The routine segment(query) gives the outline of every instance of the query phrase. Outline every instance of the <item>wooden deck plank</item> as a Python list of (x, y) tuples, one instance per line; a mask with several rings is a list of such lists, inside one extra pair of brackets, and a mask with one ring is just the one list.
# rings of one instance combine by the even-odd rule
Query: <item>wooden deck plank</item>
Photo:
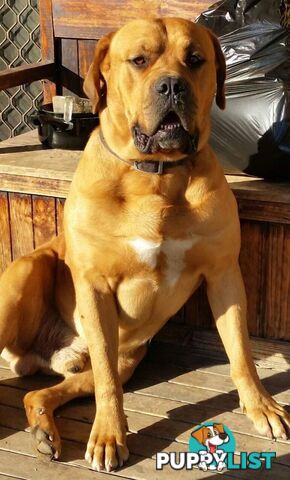
[[(187, 451), (189, 436), (194, 426), (207, 420), (225, 423), (234, 433), (237, 445), (236, 459), (241, 451), (275, 451), (277, 456), (274, 462), (274, 466), (270, 473), (266, 472), (245, 473), (233, 471), (223, 475), (225, 479), (239, 478), (247, 480), (251, 478), (269, 480), (275, 478), (285, 480), (290, 477), (290, 441), (274, 441), (258, 435), (251, 423), (239, 410), (237, 396), (229, 376), (229, 367), (224, 355), (218, 354), (218, 359), (212, 358), (206, 353), (202, 358), (199, 350), (192, 354), (192, 344), (187, 347), (156, 342), (151, 344), (148, 356), (138, 369), (126, 388), (124, 396), (124, 406), (129, 425), (128, 443), (131, 455), (128, 465), (111, 475), (91, 472), (83, 458), (95, 412), (94, 399), (80, 399), (70, 403), (57, 410), (56, 419), (63, 441), (63, 452), (60, 462), (44, 463), (37, 459), (30, 440), (30, 435), (24, 431), (27, 423), (22, 401), (25, 391), (55, 384), (60, 379), (43, 375), (18, 378), (10, 370), (4, 360), (0, 361), (0, 454), (0, 476), (33, 480), (52, 478), (79, 478), (85, 480), (93, 477), (108, 480), (113, 477), (137, 480), (176, 480), (177, 473), (167, 467), (163, 472), (156, 472), (155, 467), (155, 456), (158, 451), (178, 452)], [(289, 402), (289, 371), (278, 368), (282, 362), (274, 362), (275, 368), (258, 368), (259, 375), (264, 378), (267, 388), (271, 389), (281, 401)], [(178, 471), (179, 480), (210, 478), (220, 478), (214, 474), (206, 474), (196, 471)], [(258, 342), (257, 352), (263, 356), (268, 344)], [(273, 342), (268, 350), (271, 356), (277, 349), (277, 343)], [(283, 343), (281, 350), (284, 354), (287, 350), (287, 344)], [(209, 343), (214, 342), (214, 337), (209, 335)], [(200, 336), (203, 343), (208, 337)]]
[[(186, 451), (188, 438), (193, 426), (196, 422), (196, 414), (194, 414), (195, 405), (189, 405), (170, 400), (165, 400), (128, 392), (125, 396), (125, 407), (130, 427), (131, 435), (129, 442), (133, 455), (132, 459), (133, 465), (127, 467), (128, 473), (122, 469), (122, 476), (130, 474), (129, 478), (143, 479), (154, 478), (154, 462), (134, 457), (142, 452), (142, 448), (146, 443), (145, 455), (151, 454), (152, 457), (156, 451)], [(57, 421), (63, 438), (79, 442), (86, 443), (89, 434), (94, 413), (94, 401), (84, 401), (74, 402), (60, 410), (57, 415)], [(278, 457), (275, 462), (289, 465), (289, 445), (285, 442), (272, 442), (266, 439), (261, 439), (256, 436), (235, 434), (239, 449), (246, 450), (276, 450)], [(0, 413), (1, 423), (13, 429), (22, 430), (26, 427), (26, 420), (23, 408), (16, 408), (5, 406), (0, 406)], [(7, 401), (21, 404), (21, 396), (26, 392), (2, 385), (0, 392), (0, 401)], [(225, 414), (221, 414), (221, 421), (229, 425), (234, 430), (232, 424), (225, 418)], [(203, 414), (197, 422), (204, 421), (208, 417)], [(285, 474), (279, 470), (279, 478), (287, 478)], [(172, 471), (162, 478), (173, 478)], [(13, 395), (8, 392), (4, 395), (5, 390), (13, 390)], [(214, 418), (217, 422), (220, 418), (215, 414)], [(174, 439), (178, 440), (178, 448), (174, 443)], [(134, 470), (138, 461), (138, 472)], [(245, 418), (242, 414), (235, 417)], [(18, 472), (9, 470), (9, 474)], [(194, 475), (190, 478), (201, 478)], [(84, 447), (82, 447), (82, 456), (84, 451)], [(137, 437), (140, 442), (135, 442)], [(181, 478), (188, 478), (183, 475)], [(144, 410), (144, 414), (139, 412)]]
[[(186, 451), (188, 445), (175, 442), (168, 444), (164, 444), (164, 440), (152, 437), (151, 436), (150, 440), (141, 434), (128, 434), (128, 444), (132, 454), (128, 466), (115, 473), (118, 476), (128, 475), (129, 478), (137, 479), (142, 478), (159, 478), (159, 476), (155, 477), (154, 472), (154, 462), (142, 458), (146, 453), (146, 456), (154, 459), (155, 455), (151, 453), (158, 451), (179, 452)], [(0, 440), (0, 450), (3, 449), (31, 456), (36, 455), (28, 435), (26, 432), (16, 431), (5, 427), (3, 431), (6, 437), (5, 441)], [(88, 468), (86, 463), (83, 459), (85, 446), (77, 442), (63, 441), (63, 451), (61, 459), (62, 463)], [(282, 478), (287, 478), (286, 474), (289, 469), (282, 463), (275, 463), (272, 473), (280, 474), (282, 468)], [(176, 472), (168, 471), (161, 478), (165, 478), (171, 479), (176, 478)], [(189, 472), (179, 473), (178, 479), (189, 478)], [(192, 471), (190, 478), (201, 478), (196, 471)], [(224, 475), (224, 478), (232, 478), (232, 472)], [(207, 476), (202, 475), (202, 478), (208, 478)], [(139, 454), (136, 454), (136, 449)], [(210, 478), (216, 478), (211, 476)]]
[[(159, 436), (165, 440), (175, 440), (187, 444), (190, 433), (193, 427), (203, 421), (210, 420), (220, 421), (230, 426), (236, 437), (237, 443), (237, 452), (251, 448), (254, 450), (258, 439), (260, 448), (264, 451), (276, 451), (278, 456), (282, 456), (289, 452), (290, 442), (286, 441), (273, 442), (266, 437), (259, 436), (245, 415), (233, 413), (225, 410), (217, 410), (215, 406), (185, 404), (175, 400), (146, 396), (139, 394), (128, 392), (124, 394), (124, 405), (126, 414), (128, 418), (130, 431), (136, 433), (141, 431), (146, 436)], [(86, 442), (89, 434), (90, 426), (94, 418), (95, 409), (93, 400), (74, 402), (58, 410), (57, 419), (63, 438), (71, 439), (77, 441)], [(0, 390), (0, 418), (6, 413), (4, 422), (6, 427), (24, 429), (27, 424), (22, 406), (22, 398), (25, 392), (1, 385)], [(287, 465), (290, 465), (290, 458), (289, 456)], [(78, 426), (73, 425), (75, 420)], [(72, 420), (72, 424), (67, 422)]]
[(24, 480), (24, 477), (19, 477), (21, 476), (16, 477), (11, 475), (8, 476), (4, 474), (0, 473), (0, 480), (14, 480), (12, 479), (20, 480)]
[[(215, 373), (210, 374), (201, 370), (185, 371), (180, 370), (179, 373), (173, 366), (172, 370), (165, 365), (156, 367), (156, 364), (148, 362), (139, 368), (133, 378), (150, 379), (161, 381), (165, 379), (171, 384), (181, 385), (182, 386), (199, 388), (221, 393), (229, 393), (234, 396), (239, 395), (230, 377), (231, 376), (219, 375)], [(290, 379), (289, 372), (286, 371), (274, 372), (271, 377), (264, 377), (263, 383), (281, 404), (289, 405), (290, 401)], [(258, 376), (262, 379), (261, 375)], [(258, 371), (260, 375), (259, 368)]]
[[(67, 478), (67, 471), (69, 470), (71, 475), (74, 475), (81, 480), (92, 478), (88, 473), (96, 475), (96, 480), (110, 480), (113, 476), (124, 479), (134, 479), (138, 480), (149, 479), (166, 479), (170, 480), (175, 478), (176, 472), (166, 469), (162, 472), (155, 471), (155, 460), (151, 458), (147, 458), (135, 454), (131, 454), (129, 462), (121, 469), (105, 477), (106, 474), (91, 472), (86, 462), (83, 458), (85, 449), (85, 446), (74, 442), (64, 442), (64, 450), (61, 461), (55, 462), (50, 462), (40, 459), (35, 458), (35, 453), (29, 440), (29, 436), (24, 432), (16, 432), (10, 429), (5, 429), (5, 434), (9, 436), (5, 444), (0, 440), (0, 471), (1, 469), (1, 454), (7, 451), (8, 463), (8, 471), (10, 474), (9, 454), (14, 453), (26, 458), (21, 460), (27, 463), (27, 458), (29, 458), (31, 463), (40, 475), (47, 464), (54, 475), (62, 474), (61, 478)], [(181, 480), (189, 477), (195, 480), (200, 479), (200, 473), (197, 469), (190, 472), (185, 472), (179, 477)], [(58, 471), (53, 468), (55, 466), (62, 465), (62, 470)], [(203, 478), (213, 478), (210, 473)], [(233, 478), (227, 474), (224, 474), (226, 479)], [(44, 480), (49, 479), (46, 475), (43, 479)], [(75, 469), (81, 467), (80, 471)], [(17, 472), (14, 468), (13, 473)], [(35, 477), (29, 477), (33, 480)], [(39, 463), (42, 468), (39, 468)]]
[[(168, 344), (172, 344), (173, 354), (174, 356), (178, 350), (178, 346), (180, 352), (184, 351), (187, 355), (198, 354), (203, 357), (206, 362), (207, 357), (212, 364), (214, 360), (223, 361), (223, 363), (228, 363), (224, 348), (217, 332), (213, 330), (200, 330), (196, 331), (193, 327), (180, 327), (174, 323), (168, 322), (154, 338), (158, 344), (165, 343), (168, 350)], [(290, 350), (288, 341), (271, 340), (255, 337), (250, 337), (251, 348), (253, 358), (256, 364), (263, 367), (278, 368), (278, 369), (287, 370), (290, 364)]]
[(81, 478), (81, 480), (110, 480), (112, 475), (94, 472), (88, 469), (66, 464), (62, 464), (61, 462), (49, 462), (27, 455), (23, 455), (18, 452), (12, 452), (4, 450), (0, 450), (0, 472), (10, 476), (24, 478), (28, 480), (49, 480), (57, 478), (61, 478), (63, 480), (70, 480), (73, 478)]
[[(220, 387), (220, 391), (210, 390), (193, 385), (181, 385), (169, 382), (165, 382), (160, 379), (156, 382), (156, 380), (145, 377), (139, 377), (138, 373), (129, 383), (126, 387), (127, 393), (135, 392), (139, 395), (151, 397), (158, 399), (162, 398), (167, 400), (171, 400), (186, 404), (191, 404), (195, 406), (195, 411), (199, 413), (199, 418), (210, 412), (212, 416), (214, 411), (217, 413), (227, 415), (232, 412), (240, 416), (242, 420), (238, 420), (241, 424), (245, 433), (249, 431), (250, 425), (245, 416), (241, 414), (237, 395), (228, 395), (226, 388)], [(0, 369), (0, 376), (2, 385), (0, 392), (4, 389), (4, 384), (8, 387), (20, 388), (26, 391), (51, 385), (57, 383), (58, 379), (49, 377), (40, 376), (34, 376), (23, 378), (15, 378), (13, 373), (6, 369), (3, 369), (4, 376)], [(288, 373), (282, 372), (283, 378), (288, 379)], [(225, 377), (219, 377), (222, 381)], [(229, 420), (233, 422), (234, 417)], [(4, 400), (0, 398), (0, 403)], [(15, 393), (15, 399), (18, 394)], [(290, 400), (285, 396), (288, 401)], [(254, 433), (254, 430), (250, 431)]]

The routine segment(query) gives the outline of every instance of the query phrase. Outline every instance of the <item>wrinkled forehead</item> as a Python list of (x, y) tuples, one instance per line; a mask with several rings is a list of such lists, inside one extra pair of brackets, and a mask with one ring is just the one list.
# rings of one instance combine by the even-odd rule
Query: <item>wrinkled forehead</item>
[(161, 19), (145, 19), (132, 21), (120, 29), (114, 36), (110, 49), (110, 54), (128, 58), (133, 53), (143, 52), (162, 53), (169, 48), (171, 52), (185, 50), (189, 50), (197, 51), (208, 56), (213, 55), (213, 48), (210, 36), (205, 28), (201, 26), (184, 19), (170, 18), (165, 18)]

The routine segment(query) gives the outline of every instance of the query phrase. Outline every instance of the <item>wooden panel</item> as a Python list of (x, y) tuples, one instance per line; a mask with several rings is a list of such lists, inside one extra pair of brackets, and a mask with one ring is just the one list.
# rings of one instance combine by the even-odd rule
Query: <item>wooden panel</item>
[(265, 310), (262, 335), (269, 338), (278, 338), (290, 340), (290, 247), (290, 227), (281, 225), (270, 225), (269, 231), (265, 245), (264, 259), (265, 265), (265, 281), (263, 293), (263, 301), (265, 305)]
[(5, 174), (1, 174), (0, 183), (0, 190), (8, 192), (18, 192), (30, 194), (50, 196), (52, 197), (61, 196), (66, 197), (68, 193), (71, 181), (65, 180), (55, 180), (48, 178), (42, 178), (17, 175)]
[(9, 196), (9, 204), (11, 228), (12, 255), (14, 259), (20, 256), (28, 253), (32, 251), (34, 247), (33, 236), (32, 213), (32, 209), (31, 196), (29, 195), (10, 193)]
[(188, 301), (185, 306), (185, 323), (188, 325), (194, 325), (195, 328), (199, 328), (203, 329), (215, 327), (215, 322), (213, 318), (209, 304), (207, 299), (206, 290), (206, 286), (204, 282), (192, 296)]
[[(277, 223), (290, 224), (290, 213), (289, 204), (277, 202), (273, 203), (269, 201), (260, 201), (255, 199), (254, 203), (250, 198), (245, 199), (240, 197), (238, 200), (239, 212), (239, 217), (251, 220), (264, 221)], [(241, 195), (241, 191), (239, 190), (238, 194)]]
[(241, 225), (242, 239), (240, 258), (241, 269), (245, 284), (248, 308), (247, 315), (249, 331), (254, 335), (258, 336), (261, 332), (263, 323), (263, 281), (264, 275), (263, 268), (265, 259), (264, 256), (264, 237), (267, 232), (267, 224), (261, 223), (243, 221)]
[(56, 234), (56, 223), (55, 200), (54, 198), (37, 196), (32, 196), (33, 220), (34, 242), (35, 247), (37, 247), (49, 240)]
[(65, 199), (57, 198), (56, 201), (56, 218), (57, 234), (60, 234), (63, 230), (63, 219), (64, 207)]
[[(56, 47), (54, 37), (53, 25), (51, 0), (40, 0), (39, 3), (40, 25), (41, 37), (41, 41), (42, 61), (52, 61), (56, 63), (59, 61), (55, 53)], [(52, 96), (56, 94), (57, 89), (56, 87), (57, 77), (57, 73), (55, 76), (54, 82), (52, 82), (45, 80), (43, 84), (44, 96), (44, 104), (51, 103)]]
[(24, 84), (25, 83), (30, 83), (34, 81), (39, 80), (53, 76), (55, 73), (55, 65), (53, 62), (45, 61), (38, 62), (40, 63), (29, 65), (22, 65), (18, 67), (6, 69), (0, 72), (0, 90), (3, 90), (12, 87)]
[(8, 198), (8, 194), (4, 192), (0, 192), (0, 233), (1, 231), (0, 240), (0, 274), (8, 266), (11, 260), (11, 249), (10, 234), (9, 215)]
[(78, 43), (77, 40), (69, 39), (62, 39), (61, 44), (61, 58), (62, 64), (61, 79), (61, 83), (63, 87), (62, 94), (65, 95), (70, 95), (75, 94), (79, 96), (83, 96), (82, 89), (82, 83), (78, 73), (79, 69)]
[(91, 39), (98, 39), (103, 35), (118, 28), (130, 20), (143, 16), (158, 15), (160, 12), (160, 6), (161, 0), (148, 0), (140, 4), (140, 0), (108, 0), (105, 2), (102, 0), (88, 0), (85, 4), (85, 8), (82, 0), (53, 0), (53, 14), (55, 35), (62, 38)]
[(161, 3), (161, 9), (160, 14), (163, 16), (174, 16), (186, 18), (190, 20), (194, 21), (198, 15), (204, 11), (211, 5), (214, 3), (212, 0), (195, 0), (194, 2), (191, 0), (163, 0)]
[(92, 62), (94, 57), (94, 53), (96, 46), (96, 41), (94, 40), (79, 40), (78, 43), (78, 47), (79, 69), (79, 75), (81, 78), (85, 78), (86, 73), (87, 74), (89, 67)]
[(138, 0), (108, 0), (105, 2), (102, 0), (88, 0), (85, 4), (85, 8), (82, 0), (53, 0), (53, 13), (55, 32), (55, 36), (63, 38), (75, 38), (98, 39), (103, 35), (118, 28), (129, 21), (141, 17), (159, 16), (162, 15), (175, 16), (187, 18), (193, 21), (197, 16), (213, 2), (206, 0), (195, 2), (189, 0), (184, 1), (164, 0), (147, 0), (145, 3)]

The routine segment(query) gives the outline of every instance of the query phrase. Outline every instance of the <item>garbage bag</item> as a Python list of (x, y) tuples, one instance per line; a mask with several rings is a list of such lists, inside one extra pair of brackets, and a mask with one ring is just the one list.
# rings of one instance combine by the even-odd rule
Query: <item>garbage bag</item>
[(280, 26), (279, 0), (221, 0), (200, 15), (196, 21), (211, 29), (219, 38), (226, 61), (227, 69), (226, 92), (226, 110), (222, 113), (214, 105), (212, 113), (212, 133), (210, 141), (226, 171), (242, 172), (274, 180), (290, 180), (290, 127), (289, 104), (290, 64), (289, 30)]

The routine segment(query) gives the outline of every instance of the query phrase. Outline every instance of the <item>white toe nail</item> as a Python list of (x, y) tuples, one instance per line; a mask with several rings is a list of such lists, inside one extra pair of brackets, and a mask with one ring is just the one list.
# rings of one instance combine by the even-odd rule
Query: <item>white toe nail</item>
[(98, 464), (99, 463), (93, 462), (92, 465), (92, 469), (96, 471), (101, 472), (101, 471), (103, 468), (103, 466)]
[(89, 463), (91, 464), (92, 462), (92, 455), (88, 452), (86, 452), (85, 455), (85, 460)]

